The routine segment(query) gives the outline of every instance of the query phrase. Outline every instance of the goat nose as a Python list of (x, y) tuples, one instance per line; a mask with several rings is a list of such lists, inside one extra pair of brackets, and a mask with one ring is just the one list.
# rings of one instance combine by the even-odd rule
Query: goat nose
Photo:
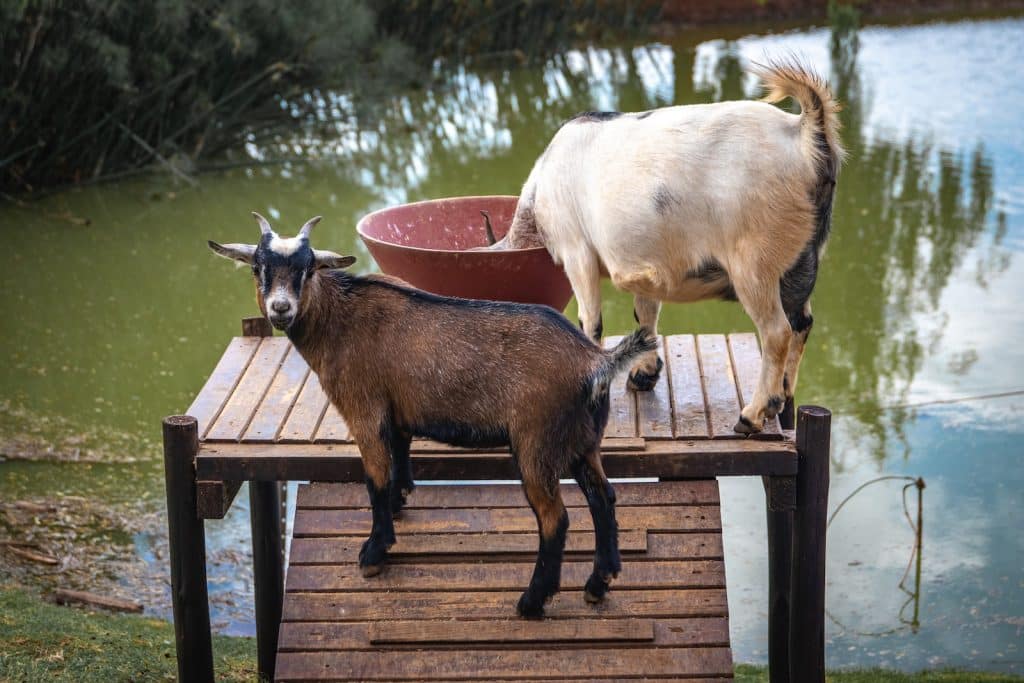
[(278, 299), (272, 302), (271, 306), (272, 310), (276, 313), (282, 314), (286, 313), (290, 310), (291, 306), (290, 302), (283, 300)]

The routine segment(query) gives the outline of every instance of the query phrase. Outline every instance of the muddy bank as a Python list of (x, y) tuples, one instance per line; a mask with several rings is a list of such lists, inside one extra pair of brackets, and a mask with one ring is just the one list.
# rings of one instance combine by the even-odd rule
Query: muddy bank
[[(661, 20), (669, 24), (686, 25), (737, 24), (771, 21), (824, 21), (828, 14), (828, 3), (823, 0), (722, 0), (707, 3), (703, 0), (664, 0)], [(985, 14), (1024, 11), (1024, 0), (866, 0), (853, 3), (863, 18), (877, 20), (937, 17), (947, 15)]]
[[(169, 618), (171, 610), (169, 577), (166, 569), (167, 547), (165, 514), (162, 507), (146, 501), (130, 504), (115, 504), (77, 495), (57, 495), (0, 502), (0, 585), (26, 587), (52, 601), (59, 591), (82, 591), (134, 606), (152, 617)], [(237, 584), (234, 594), (217, 593), (211, 596), (215, 631), (251, 620), (251, 555), (248, 547), (220, 547), (211, 549), (208, 558), (212, 582), (216, 582), (228, 576)]]

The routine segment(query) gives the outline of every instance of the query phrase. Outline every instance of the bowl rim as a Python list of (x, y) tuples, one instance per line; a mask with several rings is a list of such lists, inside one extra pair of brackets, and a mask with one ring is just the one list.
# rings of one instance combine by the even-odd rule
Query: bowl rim
[(509, 254), (547, 252), (547, 248), (543, 246), (513, 249), (507, 249), (497, 252), (482, 250), (477, 251), (452, 249), (437, 249), (405, 245), (380, 239), (366, 233), (365, 225), (371, 219), (380, 214), (402, 208), (413, 207), (425, 204), (432, 204), (443, 201), (459, 201), (479, 199), (519, 199), (519, 195), (468, 195), (460, 196), (435, 198), (393, 205), (381, 208), (366, 214), (357, 222), (356, 229), (357, 233), (364, 242), (376, 244), (407, 251), (441, 254), (460, 254), (472, 258), (476, 255), (485, 256), (496, 253)]

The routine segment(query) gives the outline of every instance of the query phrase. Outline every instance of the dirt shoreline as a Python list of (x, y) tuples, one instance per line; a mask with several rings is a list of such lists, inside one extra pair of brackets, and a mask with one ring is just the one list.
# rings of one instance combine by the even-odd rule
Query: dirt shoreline
[[(824, 0), (718, 0), (712, 3), (701, 0), (663, 0), (661, 20), (665, 27), (703, 26), (721, 24), (749, 24), (769, 21), (778, 22), (795, 22), (822, 21), (827, 19), (828, 3)], [(1024, 11), (1024, 0), (860, 0), (844, 4), (853, 4), (865, 22), (914, 19), (927, 20), (949, 16), (964, 17), (974, 15), (982, 16)]]

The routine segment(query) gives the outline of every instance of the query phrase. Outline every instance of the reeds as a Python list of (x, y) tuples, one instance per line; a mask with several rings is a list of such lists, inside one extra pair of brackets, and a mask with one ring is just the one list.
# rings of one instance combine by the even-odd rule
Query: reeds
[(315, 85), (362, 91), (422, 80), (440, 57), (513, 56), (521, 61), (549, 53), (582, 36), (639, 25), (656, 15), (656, 1), (572, 0), (564, 3), (553, 0), (384, 0), (324, 0), (281, 4), (273, 0), (13, 0), (0, 6), (0, 193), (22, 193), (59, 185), (88, 182), (136, 173), (157, 164), (185, 177), (198, 162), (240, 145), (253, 126), (265, 130), (287, 125), (303, 114), (281, 105)]

